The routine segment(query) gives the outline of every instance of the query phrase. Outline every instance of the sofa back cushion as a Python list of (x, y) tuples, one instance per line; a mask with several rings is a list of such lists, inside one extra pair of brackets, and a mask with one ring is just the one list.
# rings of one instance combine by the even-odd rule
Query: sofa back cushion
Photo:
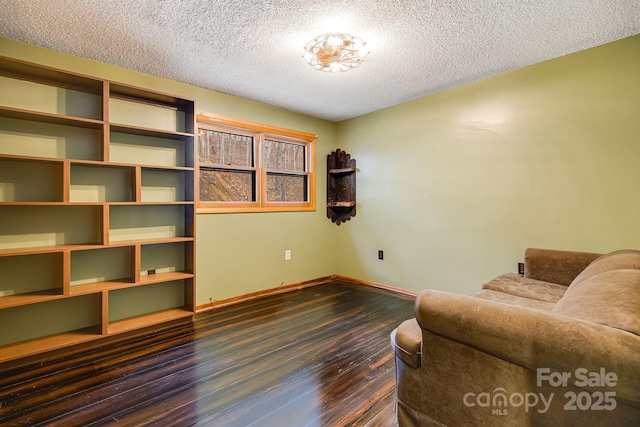
[(552, 309), (553, 313), (601, 324), (630, 332), (640, 336), (640, 269), (618, 269), (610, 271), (605, 271), (591, 276), (571, 285), (565, 294)]
[(585, 268), (602, 254), (585, 252), (533, 248), (526, 248), (524, 258), (525, 262), (524, 277), (562, 285), (569, 286), (572, 282)]
[(631, 269), (640, 270), (640, 250), (625, 249), (612, 252), (602, 255), (589, 264), (571, 283), (571, 286), (589, 278), (603, 272), (621, 269)]

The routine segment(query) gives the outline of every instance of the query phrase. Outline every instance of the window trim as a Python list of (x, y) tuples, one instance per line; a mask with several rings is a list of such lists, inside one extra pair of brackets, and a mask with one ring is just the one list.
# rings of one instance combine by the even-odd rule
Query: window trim
[[(219, 115), (210, 113), (199, 112), (197, 116), (198, 132), (202, 123), (204, 129), (237, 132), (244, 135), (254, 135), (254, 168), (230, 168), (241, 170), (255, 170), (255, 181), (256, 202), (204, 202), (200, 200), (200, 162), (197, 153), (199, 149), (199, 140), (195, 143), (196, 157), (196, 213), (230, 213), (253, 212), (283, 212), (316, 211), (316, 145), (317, 135), (313, 134)], [(293, 171), (267, 170), (264, 166), (263, 152), (265, 139), (287, 142), (299, 143), (306, 146), (305, 160), (307, 169), (305, 172)], [(307, 176), (308, 196), (308, 202), (268, 202), (266, 198), (266, 182), (268, 173), (281, 173), (285, 175), (302, 175)]]

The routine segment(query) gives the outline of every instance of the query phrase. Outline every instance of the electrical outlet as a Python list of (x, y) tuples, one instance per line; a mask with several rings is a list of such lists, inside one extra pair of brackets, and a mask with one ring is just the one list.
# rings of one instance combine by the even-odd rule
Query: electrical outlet
[(285, 250), (285, 260), (291, 260), (291, 250)]
[(384, 255), (383, 250), (378, 250), (378, 258), (379, 260), (383, 260), (384, 259)]
[(518, 274), (523, 275), (524, 275), (525, 271), (524, 273), (524, 263), (518, 263)]
[(156, 274), (156, 270), (154, 269), (149, 269), (147, 273), (148, 275), (152, 275)]

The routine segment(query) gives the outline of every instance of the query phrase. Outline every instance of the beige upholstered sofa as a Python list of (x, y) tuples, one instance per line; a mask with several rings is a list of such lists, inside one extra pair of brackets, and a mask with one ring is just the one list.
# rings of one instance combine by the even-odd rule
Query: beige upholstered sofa
[(505, 274), (490, 281), (473, 297), (430, 290), (421, 292), (416, 301), (416, 317), (402, 323), (390, 336), (396, 355), (397, 387), (397, 418), (400, 426), (504, 426), (605, 426), (640, 425), (640, 250), (622, 250), (603, 255), (588, 253), (527, 248), (525, 255), (525, 275)]

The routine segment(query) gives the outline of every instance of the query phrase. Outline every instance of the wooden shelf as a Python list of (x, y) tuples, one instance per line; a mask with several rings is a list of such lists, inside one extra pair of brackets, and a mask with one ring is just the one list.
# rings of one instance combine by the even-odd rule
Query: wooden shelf
[(0, 107), (0, 117), (10, 118), (14, 119), (53, 124), (85, 128), (97, 130), (102, 130), (104, 126), (104, 122), (98, 120), (78, 117), (26, 110), (16, 108), (4, 107)]
[[(64, 159), (44, 157), (38, 157), (17, 155), (5, 154), (0, 153), (0, 160), (7, 160), (18, 161), (28, 163), (37, 163), (54, 164), (58, 164), (62, 165), (65, 161)], [(94, 162), (97, 163), (103, 163), (101, 162)]]
[(356, 205), (356, 202), (354, 201), (351, 201), (347, 202), (327, 202), (327, 206), (329, 207), (344, 208), (348, 207), (352, 207)]
[(54, 253), (75, 250), (85, 250), (103, 248), (106, 246), (98, 242), (93, 244), (83, 244), (67, 245), (51, 246), (33, 247), (29, 247), (6, 249), (0, 249), (0, 256), (18, 256), (32, 254)]
[(164, 106), (170, 108), (175, 108), (192, 109), (192, 102), (183, 98), (169, 94), (152, 91), (142, 88), (124, 84), (110, 82), (110, 97), (128, 100), (135, 102), (145, 101), (149, 103)]
[(350, 168), (345, 168), (333, 169), (329, 170), (329, 173), (332, 174), (343, 174), (352, 173), (356, 171), (356, 168), (354, 167), (348, 167)]
[(0, 363), (10, 360), (33, 355), (62, 348), (73, 345), (78, 344), (97, 339), (101, 337), (99, 327), (96, 326), (48, 336), (1, 347), (0, 356)]
[[(0, 202), (0, 206), (69, 206), (69, 203), (65, 202), (57, 202), (51, 201), (53, 202)], [(86, 203), (81, 204), (76, 205), (91, 205)]]
[(62, 288), (22, 294), (8, 295), (0, 297), (0, 309), (5, 308), (15, 307), (28, 304), (32, 304), (54, 300), (74, 296), (99, 293), (106, 290), (122, 289), (132, 287), (143, 286), (172, 281), (191, 279), (195, 277), (193, 273), (179, 272), (170, 272), (144, 276), (141, 277), (139, 282), (135, 282), (131, 279), (114, 280), (81, 285), (75, 285), (70, 287), (70, 291), (68, 295), (62, 295)]
[[(0, 141), (0, 268), (0, 352), (0, 362), (56, 349), (113, 334), (192, 317), (195, 306), (195, 102), (189, 99), (0, 56)], [(17, 321), (30, 327), (12, 328)]]
[(123, 288), (130, 286), (134, 286), (135, 284), (132, 279), (124, 278), (120, 280), (115, 280), (99, 282), (89, 284), (75, 285), (70, 286), (69, 295), (73, 296), (84, 295), (90, 294), (99, 293), (106, 290), (118, 289)]
[(140, 167), (144, 170), (158, 170), (171, 172), (173, 171), (180, 172), (184, 171), (188, 172), (190, 171), (194, 171), (194, 167), (171, 166), (157, 165), (142, 165), (134, 163), (111, 162), (91, 161), (73, 160), (71, 164), (81, 164), (101, 166), (108, 167)]
[(139, 240), (121, 241), (113, 242), (108, 245), (100, 244), (102, 243), (52, 246), (16, 248), (12, 249), (0, 249), (0, 256), (16, 256), (32, 254), (55, 253), (69, 251), (76, 251), (100, 249), (120, 247), (133, 246), (137, 244), (146, 245), (183, 242), (193, 242), (195, 237), (171, 237), (166, 238)]
[(57, 86), (98, 95), (102, 95), (103, 85), (102, 80), (71, 72), (59, 70), (53, 68), (42, 66), (36, 66), (28, 62), (6, 57), (0, 57), (0, 74), (8, 77), (45, 84), (53, 86)]
[(186, 137), (193, 137), (195, 134), (176, 131), (161, 130), (152, 128), (147, 128), (138, 126), (123, 124), (111, 124), (110, 128), (112, 132), (126, 133), (144, 136), (173, 139), (174, 140), (182, 140)]
[(143, 286), (172, 281), (191, 279), (195, 277), (194, 274), (182, 272), (171, 272), (169, 273), (163, 273), (146, 276), (142, 276), (138, 282), (136, 282), (131, 279), (124, 278), (120, 280), (107, 281), (82, 285), (70, 286), (70, 295), (75, 296), (102, 292), (112, 290)]
[(189, 273), (185, 272), (172, 272), (168, 273), (164, 273), (142, 276), (136, 286), (141, 286), (158, 283), (172, 281), (182, 280), (194, 278), (194, 274)]
[(19, 161), (29, 163), (38, 163), (59, 164), (61, 165), (68, 161), (72, 165), (81, 165), (96, 166), (108, 168), (111, 167), (134, 168), (140, 166), (143, 170), (174, 171), (180, 172), (183, 171), (195, 171), (194, 167), (173, 166), (155, 165), (141, 165), (137, 163), (107, 162), (96, 160), (70, 159), (32, 156), (17, 155), (0, 153), (0, 160), (8, 160)]
[(339, 149), (338, 149), (327, 156), (327, 217), (333, 222), (339, 225), (356, 215), (356, 161), (350, 157), (350, 155)]
[(194, 314), (193, 311), (182, 308), (176, 308), (174, 309), (166, 310), (159, 312), (152, 313), (128, 319), (121, 320), (109, 323), (108, 330), (108, 334), (114, 334), (126, 332), (148, 326), (185, 318), (192, 318)]
[(158, 205), (193, 205), (195, 201), (176, 201), (140, 202), (75, 202), (70, 202), (0, 202), (0, 206), (74, 206), (101, 206), (105, 205), (120, 206), (135, 206)]
[[(149, 202), (145, 202), (141, 201), (139, 202), (98, 202), (97, 204), (113, 206), (145, 206), (154, 205), (158, 206), (163, 205), (194, 205), (195, 201), (171, 201)], [(70, 205), (81, 205), (85, 204), (90, 205), (93, 203), (79, 202), (77, 203), (71, 202)]]
[(54, 289), (36, 292), (24, 293), (25, 294), (8, 295), (0, 297), (0, 309), (20, 306), (48, 301), (64, 297), (62, 294), (62, 286), (58, 289)]

